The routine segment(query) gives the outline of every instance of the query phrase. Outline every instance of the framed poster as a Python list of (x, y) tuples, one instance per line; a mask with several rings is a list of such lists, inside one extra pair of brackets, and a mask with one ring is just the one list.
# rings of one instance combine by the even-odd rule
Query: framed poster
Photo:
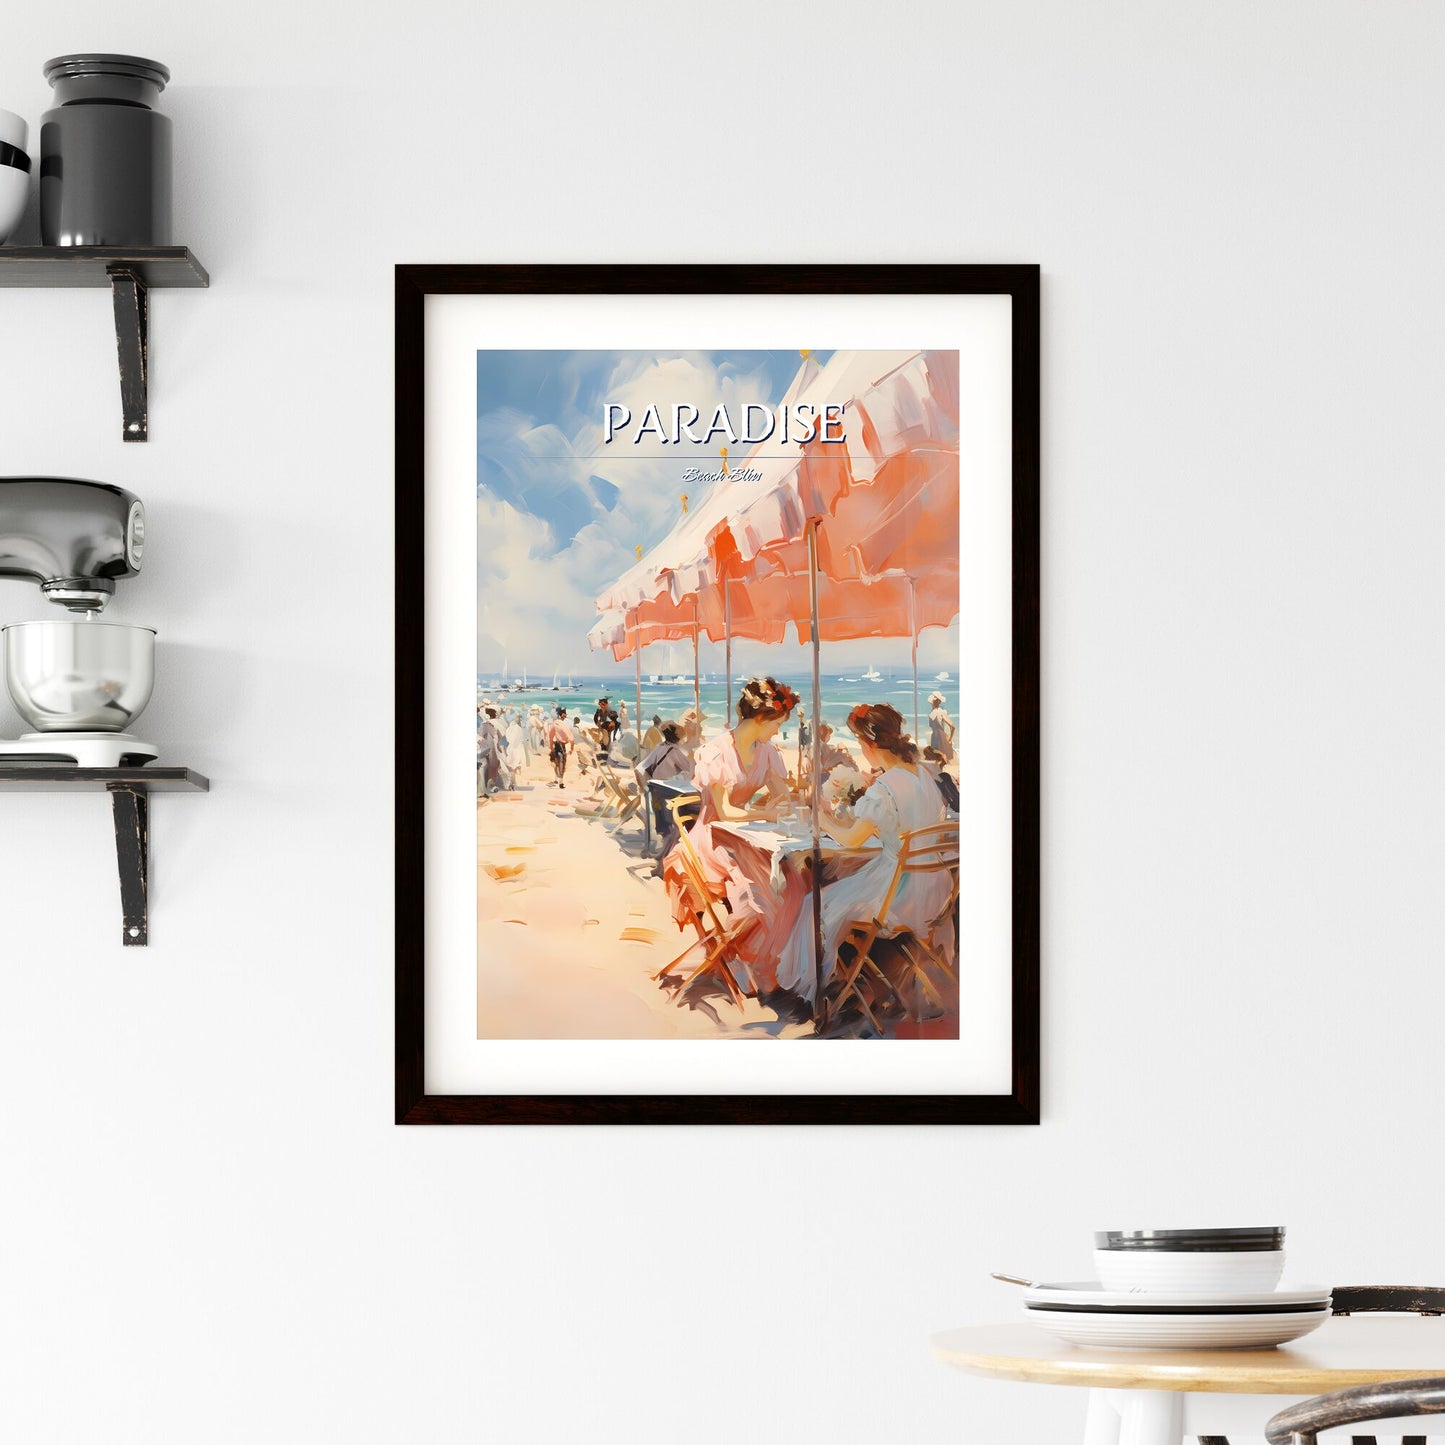
[(420, 1123), (1035, 1123), (1039, 1113), (1039, 823), (1038, 770), (1039, 274), (1036, 266), (400, 266), (396, 269), (396, 1122)]

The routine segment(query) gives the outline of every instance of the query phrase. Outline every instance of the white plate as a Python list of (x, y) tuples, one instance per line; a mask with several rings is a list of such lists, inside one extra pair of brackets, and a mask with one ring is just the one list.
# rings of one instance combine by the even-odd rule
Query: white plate
[(1280, 1313), (1329, 1303), (1331, 1292), (1328, 1287), (1297, 1285), (1268, 1292), (1229, 1292), (1125, 1291), (1107, 1290), (1095, 1280), (1040, 1285), (1025, 1290), (1025, 1304), (1065, 1304), (1106, 1311), (1118, 1308), (1137, 1310), (1142, 1307), (1173, 1308), (1239, 1306), (1275, 1306)]
[(1028, 1322), (1049, 1334), (1073, 1344), (1106, 1348), (1199, 1349), (1235, 1349), (1272, 1347), (1300, 1338), (1321, 1326), (1330, 1316), (1328, 1311), (1263, 1315), (1229, 1316), (1116, 1315), (1024, 1310)]

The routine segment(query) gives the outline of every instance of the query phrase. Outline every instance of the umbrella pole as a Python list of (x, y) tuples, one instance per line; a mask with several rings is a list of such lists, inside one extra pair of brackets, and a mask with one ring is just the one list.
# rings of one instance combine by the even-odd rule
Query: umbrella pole
[(702, 716), (700, 702), (699, 634), (698, 609), (698, 604), (695, 598), (694, 605), (694, 678), (695, 708), (699, 729), (699, 737), (701, 734)]
[(910, 576), (908, 580), (909, 594), (909, 624), (910, 630), (913, 680), (913, 719), (914, 725), (913, 738), (916, 743), (919, 737), (919, 697), (917, 652), (918, 634), (916, 615), (915, 580)]
[(730, 595), (728, 579), (724, 578), (723, 587), (725, 635), (726, 699), (726, 712), (724, 722), (724, 728), (731, 725), (733, 715), (732, 700), (732, 649)]
[(810, 521), (807, 533), (809, 572), (810, 614), (812, 637), (812, 725), (811, 819), (812, 839), (812, 908), (814, 943), (814, 972), (815, 1032), (821, 1033), (826, 1029), (827, 1013), (823, 992), (823, 942), (821, 910), (822, 869), (820, 807), (820, 774), (822, 741), (821, 737), (820, 694), (819, 576), (817, 554), (816, 521)]
[[(634, 636), (635, 677), (636, 681), (636, 716), (635, 721), (638, 744), (638, 763), (642, 761), (641, 739), (643, 734), (640, 725), (642, 712), (641, 656), (640, 628)], [(645, 852), (650, 854), (652, 839), (652, 816), (651, 801), (645, 778), (641, 783), (643, 790), (643, 805), (642, 809), (645, 832)]]
[(635, 723), (635, 730), (639, 748), (639, 761), (641, 756), (640, 750), (642, 738), (641, 720), (642, 712), (641, 650), (640, 634), (634, 638), (634, 654), (636, 666), (635, 683), (636, 712)]

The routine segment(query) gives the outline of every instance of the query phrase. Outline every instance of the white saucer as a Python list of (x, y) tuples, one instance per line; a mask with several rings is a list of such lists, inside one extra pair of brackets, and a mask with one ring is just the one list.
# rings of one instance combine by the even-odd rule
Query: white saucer
[(1240, 1349), (1272, 1347), (1298, 1339), (1318, 1328), (1330, 1317), (1328, 1310), (1260, 1315), (1203, 1315), (1095, 1314), (1027, 1309), (1023, 1312), (1030, 1323), (1046, 1333), (1073, 1344), (1105, 1348), (1196, 1349)]
[(1183, 1293), (1175, 1291), (1110, 1291), (1094, 1280), (1041, 1285), (1028, 1288), (1024, 1294), (1025, 1304), (1031, 1306), (1052, 1306), (1057, 1310), (1137, 1313), (1147, 1311), (1194, 1311), (1218, 1314), (1226, 1313), (1233, 1307), (1255, 1314), (1266, 1311), (1276, 1314), (1328, 1306), (1332, 1293), (1328, 1287), (1296, 1285), (1267, 1292), (1233, 1292)]
[(26, 733), (14, 740), (0, 739), (0, 761), (40, 761), (58, 760), (63, 764), (72, 762), (79, 767), (118, 768), (126, 765), (139, 766), (155, 759), (159, 753), (155, 746), (122, 732), (86, 731), (61, 731)]

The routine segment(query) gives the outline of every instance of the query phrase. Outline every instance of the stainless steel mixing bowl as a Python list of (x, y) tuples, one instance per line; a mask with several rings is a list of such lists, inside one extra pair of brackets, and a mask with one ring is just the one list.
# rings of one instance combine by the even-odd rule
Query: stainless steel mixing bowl
[(124, 731), (140, 715), (150, 699), (154, 678), (154, 628), (80, 620), (47, 620), (9, 624), (2, 629), (6, 687), (19, 713), (36, 731)]

